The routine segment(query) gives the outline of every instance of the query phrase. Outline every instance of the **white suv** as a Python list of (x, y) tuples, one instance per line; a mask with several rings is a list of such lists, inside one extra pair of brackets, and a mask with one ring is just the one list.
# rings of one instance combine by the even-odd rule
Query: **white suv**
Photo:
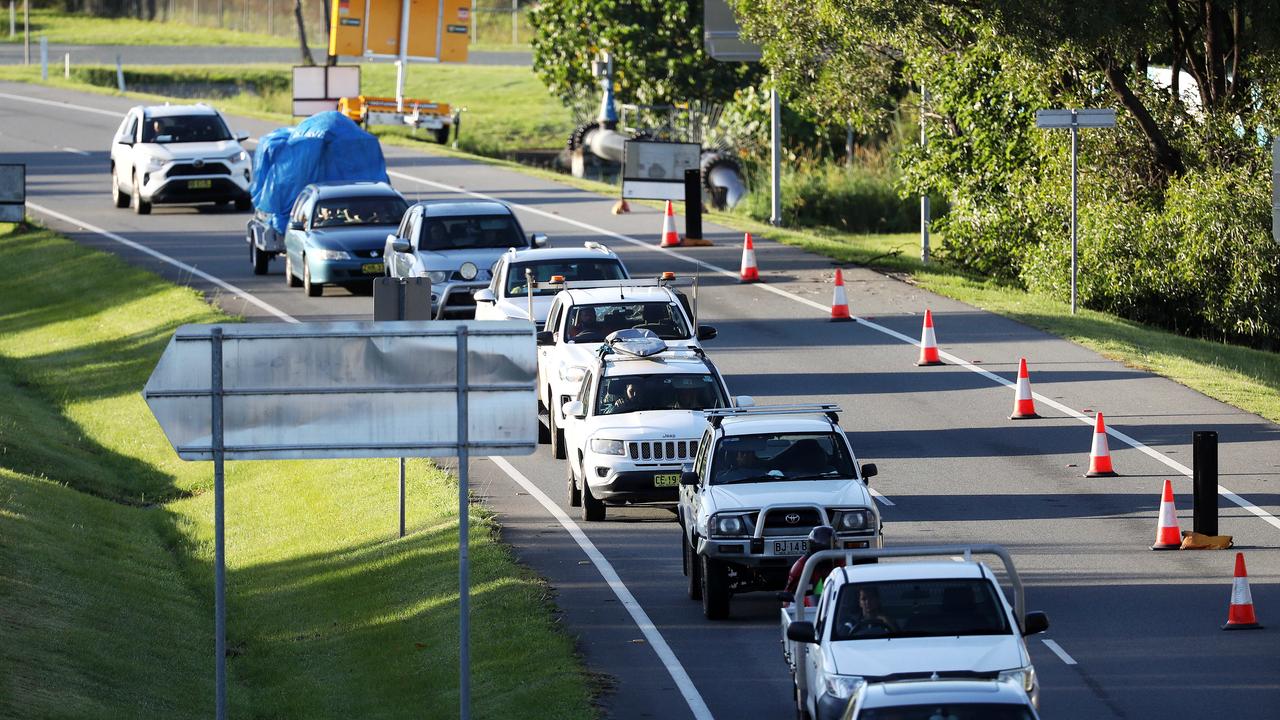
[[(708, 408), (729, 407), (729, 392), (720, 373), (699, 348), (671, 349), (653, 333), (645, 330), (623, 330), (613, 333), (597, 351), (596, 362), (587, 370), (573, 399), (565, 404), (565, 444), (567, 449), (569, 505), (581, 508), (584, 521), (604, 520), (605, 505), (642, 504), (676, 505), (681, 469), (694, 458), (705, 421), (701, 411)], [(748, 405), (752, 401), (745, 396), (734, 399), (737, 405)]]
[(233, 135), (218, 112), (205, 104), (188, 105), (138, 106), (129, 110), (116, 132), (111, 149), (112, 198), (117, 209), (131, 206), (137, 214), (148, 214), (153, 204), (234, 203), (236, 210), (250, 210), (251, 157), (240, 144), (248, 135)]
[(630, 277), (619, 258), (599, 242), (587, 241), (579, 248), (556, 248), (510, 249), (494, 264), (490, 286), (474, 291), (476, 305), (475, 320), (495, 320), (530, 319), (539, 326), (545, 322), (555, 296), (567, 282), (624, 280)]
[(543, 331), (537, 333), (538, 355), (538, 398), (543, 442), (550, 442), (554, 458), (565, 459), (563, 427), (565, 419), (562, 408), (578, 391), (587, 367), (596, 362), (596, 350), (609, 334), (618, 330), (636, 328), (649, 330), (673, 348), (695, 348), (703, 340), (714, 338), (717, 330), (710, 326), (694, 326), (695, 312), (684, 294), (676, 290), (677, 279), (669, 272), (659, 279), (577, 283), (569, 283), (553, 299)]
[(837, 421), (840, 408), (834, 405), (780, 405), (711, 410), (704, 412), (707, 421), (691, 471), (682, 473), (678, 513), (682, 531), (682, 555), (690, 599), (701, 600), (705, 617), (715, 620), (727, 618), (732, 594), (763, 590), (783, 591), (791, 565), (806, 552), (808, 535), (815, 526), (828, 525), (835, 529), (838, 548), (875, 548), (881, 545), (881, 520), (866, 481), (877, 472), (874, 464), (860, 466), (846, 436)]

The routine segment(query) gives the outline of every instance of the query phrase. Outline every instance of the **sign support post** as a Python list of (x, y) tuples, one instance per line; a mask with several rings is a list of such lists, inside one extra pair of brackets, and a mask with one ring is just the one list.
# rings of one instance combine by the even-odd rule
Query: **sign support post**
[[(931, 216), (930, 197), (925, 191), (920, 198), (921, 220), (921, 260), (923, 264), (928, 264), (930, 257), (930, 240), (929, 227)], [(920, 143), (922, 151), (927, 148), (927, 141), (925, 108), (929, 98), (926, 87), (922, 81), (920, 99)]]
[(781, 207), (781, 159), (780, 100), (776, 87), (772, 87), (770, 91), (770, 121), (771, 143), (771, 207), (770, 224), (776, 227), (782, 226)]
[(458, 326), (457, 331), (457, 425), (459, 501), (459, 522), (460, 652), (460, 719), (466, 720), (470, 719), (469, 626), (469, 464), (468, 369), (467, 364), (468, 338), (466, 326)]
[(226, 613), (225, 600), (224, 465), (225, 460), (223, 410), (223, 328), (214, 326), (211, 331), (211, 441), (214, 471), (215, 573), (215, 621), (216, 689), (215, 716), (217, 720), (226, 720)]

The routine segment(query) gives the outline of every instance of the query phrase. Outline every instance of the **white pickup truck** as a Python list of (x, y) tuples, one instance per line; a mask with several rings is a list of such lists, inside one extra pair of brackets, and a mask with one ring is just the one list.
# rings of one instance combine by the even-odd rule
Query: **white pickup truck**
[[(1040, 687), (1023, 637), (1048, 629), (1046, 614), (1026, 611), (1023, 586), (1008, 551), (998, 545), (953, 545), (862, 550), (819, 551), (807, 560), (798, 588), (812, 587), (815, 570), (836, 564), (825, 579), (818, 601), (812, 604), (781, 594), (785, 604), (781, 611), (783, 654), (793, 675), (798, 718), (840, 719), (853, 695), (865, 684), (929, 678), (987, 679), (1017, 682), (1037, 705)], [(1010, 605), (991, 569), (971, 557), (976, 554), (996, 555), (1002, 562), (1015, 599)], [(940, 559), (910, 562), (876, 563), (882, 558), (927, 557)]]
[(815, 526), (828, 525), (835, 529), (838, 548), (872, 548), (881, 546), (881, 519), (866, 482), (877, 470), (872, 463), (860, 467), (847, 438), (837, 421), (840, 407), (828, 404), (739, 407), (704, 411), (707, 421), (691, 471), (682, 473), (678, 513), (682, 531), (682, 555), (690, 599), (702, 600), (704, 615), (711, 620), (727, 618), (732, 594), (784, 588), (791, 565), (806, 552), (808, 535)]

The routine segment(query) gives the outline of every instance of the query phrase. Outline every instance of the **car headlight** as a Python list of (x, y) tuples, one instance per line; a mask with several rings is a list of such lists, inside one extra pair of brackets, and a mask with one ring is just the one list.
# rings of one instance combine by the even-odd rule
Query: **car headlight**
[(835, 518), (834, 525), (837, 532), (854, 531), (862, 531), (867, 529), (871, 526), (872, 520), (872, 513), (868, 510), (856, 509), (858, 510), (843, 510), (837, 511), (837, 517)]
[(559, 373), (561, 380), (569, 383), (580, 382), (586, 373), (586, 368), (579, 366), (564, 366), (559, 369)]
[(625, 454), (623, 441), (614, 439), (593, 438), (590, 442), (590, 451), (600, 454), (622, 456)]
[(147, 157), (145, 165), (146, 172), (154, 172), (163, 168), (167, 161), (165, 159), (156, 157)]
[(226, 157), (227, 162), (236, 163), (242, 162), (248, 159), (248, 154), (244, 150), (240, 150)]
[(859, 676), (835, 675), (828, 675), (825, 680), (825, 690), (827, 694), (840, 699), (847, 699), (857, 692), (862, 685), (865, 684), (865, 680)]
[(442, 284), (448, 281), (449, 275), (449, 271), (429, 271), (424, 274), (428, 277), (432, 284)]
[(474, 280), (479, 272), (477, 266), (471, 262), (464, 262), (460, 267), (458, 271), (463, 280), (468, 281)]
[(998, 676), (998, 681), (1007, 681), (1016, 682), (1021, 685), (1025, 692), (1031, 695), (1036, 685), (1036, 674), (1032, 665), (1028, 665), (1024, 667), (1000, 672)]
[(338, 250), (322, 250), (312, 250), (309, 254), (320, 260), (332, 261), (339, 260), (345, 260), (351, 258), (347, 252)]
[(749, 534), (749, 528), (745, 516), (738, 514), (714, 515), (711, 520), (710, 527), (712, 537), (744, 537)]

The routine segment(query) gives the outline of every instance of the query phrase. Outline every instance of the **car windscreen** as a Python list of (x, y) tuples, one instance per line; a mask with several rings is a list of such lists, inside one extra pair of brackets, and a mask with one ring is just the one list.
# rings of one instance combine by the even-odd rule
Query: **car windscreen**
[(358, 197), (325, 199), (318, 202), (313, 213), (312, 227), (319, 228), (349, 226), (398, 225), (407, 207), (407, 203), (402, 198), (391, 196), (364, 196)]
[[(549, 282), (553, 276), (562, 276), (565, 281), (601, 281), (625, 279), (625, 274), (620, 262), (612, 258), (582, 258), (576, 259), (550, 260), (512, 264), (508, 271), (506, 281), (506, 296), (516, 295), (527, 296), (526, 271), (532, 272), (534, 281), (539, 284)], [(533, 296), (553, 296), (560, 290), (555, 287), (539, 287), (534, 289)]]
[(1031, 713), (1024, 705), (991, 703), (934, 703), (916, 705), (861, 709), (856, 717), (860, 720), (1034, 720)]
[(833, 479), (847, 479), (856, 477), (853, 460), (843, 440), (833, 433), (791, 433), (727, 436), (722, 438), (716, 448), (712, 461), (711, 484), (729, 484), (733, 483)]
[(596, 415), (609, 415), (651, 410), (699, 410), (726, 406), (726, 400), (716, 379), (710, 374), (691, 374), (631, 375), (602, 378), (597, 392)]
[(841, 588), (833, 618), (832, 640), (852, 640), (921, 637), (944, 637), (1010, 634), (1007, 618), (992, 583), (982, 578), (938, 578), (940, 579), (889, 581), (846, 584)]
[(682, 311), (678, 305), (668, 302), (619, 302), (608, 304), (575, 306), (571, 309), (566, 327), (566, 340), (574, 342), (600, 342), (617, 330), (637, 328), (650, 330), (663, 340), (680, 340), (690, 338), (690, 333)]
[(528, 243), (523, 237), (513, 217), (506, 215), (480, 215), (476, 216), (442, 216), (425, 218), (419, 240), (418, 249), (433, 251), (485, 248), (527, 247)]
[(142, 142), (166, 144), (179, 143), (212, 142), (226, 141), (233, 138), (219, 115), (179, 115), (147, 118), (143, 125)]

